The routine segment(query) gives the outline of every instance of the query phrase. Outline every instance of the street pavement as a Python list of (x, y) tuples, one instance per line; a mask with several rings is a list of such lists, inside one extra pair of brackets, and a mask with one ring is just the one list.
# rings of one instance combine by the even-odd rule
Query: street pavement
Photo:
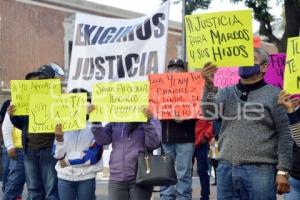
[[(106, 180), (99, 180), (97, 181), (96, 192), (97, 200), (108, 200), (108, 192), (107, 194), (108, 181)], [(193, 191), (192, 200), (199, 200), (200, 198), (200, 192), (201, 190), (198, 177), (193, 177)], [(210, 189), (211, 191), (210, 200), (216, 200), (216, 186), (211, 186)], [(159, 200), (159, 194), (155, 193), (154, 192), (152, 200)], [(24, 192), (22, 198), (25, 200), (27, 196), (27, 192), (25, 187)], [(282, 196), (278, 196), (277, 200), (283, 200)], [(1, 193), (0, 191), (0, 199), (2, 199), (3, 195), (2, 191)]]
[[(108, 181), (106, 180), (97, 180), (96, 190), (96, 194), (97, 200), (108, 200)], [(200, 198), (200, 188), (199, 179), (198, 177), (194, 177), (193, 180), (193, 200), (199, 200)], [(211, 188), (211, 196), (210, 200), (216, 200), (216, 188), (217, 187), (213, 186)], [(159, 200), (159, 195), (158, 193), (154, 193), (152, 199), (153, 200)], [(25, 187), (22, 197), (24, 200), (27, 198), (27, 191)], [(3, 195), (3, 194), (4, 193), (0, 192), (0, 199), (2, 199)]]

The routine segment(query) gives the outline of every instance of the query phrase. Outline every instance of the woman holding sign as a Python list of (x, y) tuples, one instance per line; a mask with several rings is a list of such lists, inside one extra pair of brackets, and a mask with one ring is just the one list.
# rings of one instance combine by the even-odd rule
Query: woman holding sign
[(131, 123), (110, 123), (103, 127), (101, 123), (92, 125), (92, 131), (98, 144), (103, 145), (107, 145), (112, 144), (112, 150), (110, 160), (110, 168), (109, 195), (109, 200), (150, 200), (152, 192), (152, 187), (142, 187), (135, 184), (137, 160), (138, 160), (138, 154), (144, 152), (146, 147), (150, 151), (159, 148), (160, 144), (161, 127), (159, 121), (152, 118), (152, 114), (147, 110), (143, 111), (148, 119), (146, 123), (133, 122)]
[[(101, 170), (101, 164), (100, 160), (102, 155), (103, 150), (102, 146), (96, 144), (94, 137), (91, 131), (91, 124), (88, 122), (86, 128), (81, 130), (63, 132), (61, 124), (56, 125), (55, 132), (55, 139), (53, 147), (54, 156), (58, 161), (55, 168), (57, 172), (58, 180), (58, 192), (60, 200), (91, 200), (95, 199), (95, 188), (96, 186), (95, 179), (97, 172)], [(87, 91), (82, 89), (77, 90), (75, 89), (70, 92), (76, 93), (80, 92), (87, 93)], [(89, 114), (94, 109), (93, 105), (89, 104), (87, 114)]]
[(292, 169), (290, 172), (289, 182), (291, 187), (290, 192), (284, 196), (285, 200), (296, 200), (300, 199), (300, 109), (295, 109), (300, 106), (299, 105), (299, 99), (293, 98), (291, 98), (291, 95), (286, 93), (287, 92), (283, 91), (279, 94), (278, 103), (281, 105), (285, 108), (288, 114), (288, 116), (290, 124), (290, 130), (292, 134), (295, 141), (295, 143), (293, 147), (293, 164)]

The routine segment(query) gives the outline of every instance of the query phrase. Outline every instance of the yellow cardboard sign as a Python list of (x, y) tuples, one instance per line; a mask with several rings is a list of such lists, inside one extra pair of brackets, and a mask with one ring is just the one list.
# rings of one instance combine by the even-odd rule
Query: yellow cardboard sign
[(12, 136), (13, 140), (13, 145), (14, 143), (15, 148), (20, 148), (24, 147), (22, 145), (22, 134), (21, 130), (14, 127)]
[(294, 37), (292, 38), (288, 38), (287, 51), (287, 55), (285, 68), (284, 79), (284, 90), (291, 94), (299, 94), (300, 92), (300, 37)]
[(98, 83), (93, 86), (92, 93), (92, 104), (96, 105), (96, 110), (90, 114), (90, 121), (95, 122), (146, 122), (147, 120), (143, 112), (143, 109), (148, 107), (149, 101), (148, 97), (149, 93), (149, 81), (136, 81), (134, 82), (116, 82)]
[(86, 109), (87, 101), (87, 93), (71, 93), (69, 94), (62, 94), (58, 96), (44, 95), (45, 94), (36, 95), (32, 95), (30, 99), (30, 105), (29, 109), (30, 113), (29, 118), (29, 133), (53, 133), (55, 129), (56, 124), (60, 123), (63, 127), (63, 131), (79, 130), (86, 127), (86, 121), (87, 107)]
[(240, 11), (235, 11), (211, 13), (204, 14), (190, 15), (185, 16), (186, 39), (188, 60), (189, 66), (195, 68), (202, 68), (204, 64), (210, 61), (220, 67), (229, 66), (254, 66), (253, 34), (252, 29), (252, 10), (242, 10)]
[(11, 88), (11, 92), (12, 102), (16, 109), (15, 115), (29, 115), (29, 103), (30, 95), (37, 94), (46, 94), (56, 96), (61, 94), (61, 84), (59, 79), (48, 79), (46, 80), (11, 80), (10, 84)]

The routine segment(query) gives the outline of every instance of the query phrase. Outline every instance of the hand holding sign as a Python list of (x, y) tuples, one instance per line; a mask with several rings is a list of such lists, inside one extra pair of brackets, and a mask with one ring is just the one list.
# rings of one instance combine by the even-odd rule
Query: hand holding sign
[(152, 111), (148, 108), (144, 108), (143, 113), (144, 111), (144, 114), (147, 118), (149, 121), (152, 117), (153, 119), (153, 115), (154, 116)]
[(278, 104), (283, 106), (287, 111), (289, 113), (295, 112), (294, 111), (296, 106), (299, 106), (300, 100), (300, 99), (296, 98), (292, 98), (292, 95), (285, 92), (287, 91), (281, 91), (278, 98)]
[(11, 116), (13, 116), (16, 110), (15, 106), (12, 104), (11, 103), (7, 109), (8, 114)]
[(88, 103), (87, 108), (87, 113), (88, 115), (96, 109), (95, 105)]
[(201, 72), (202, 77), (206, 80), (205, 81), (206, 86), (211, 87), (213, 86), (214, 75), (217, 71), (217, 67), (210, 62), (209, 62), (205, 64), (204, 67)]

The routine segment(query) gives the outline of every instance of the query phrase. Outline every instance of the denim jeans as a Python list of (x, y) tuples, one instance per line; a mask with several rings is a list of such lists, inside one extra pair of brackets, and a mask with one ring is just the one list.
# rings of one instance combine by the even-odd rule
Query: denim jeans
[(57, 176), (55, 168), (56, 161), (51, 154), (51, 148), (40, 150), (27, 149), (24, 155), (24, 159), (26, 179), (27, 186), (28, 192), (28, 200), (42, 200), (40, 199), (49, 200), (58, 200), (57, 183)]
[(17, 197), (21, 197), (22, 195), (23, 190), (25, 182), (25, 177), (24, 158), (24, 153), (23, 149), (17, 149), (17, 158), (15, 159), (10, 159), (9, 172), (7, 179), (3, 200), (15, 200)]
[(289, 178), (290, 189), (290, 193), (284, 195), (284, 199), (287, 200), (300, 200), (300, 180), (295, 179), (292, 177)]
[(4, 147), (2, 147), (2, 192), (4, 193), (7, 180), (7, 179), (9, 172), (10, 159), (8, 155), (7, 149)]
[(95, 178), (81, 181), (70, 181), (58, 178), (58, 189), (59, 199), (62, 200), (94, 200), (95, 198), (95, 192), (96, 186), (95, 182)]
[(195, 148), (195, 152), (194, 155), (197, 161), (197, 171), (200, 179), (201, 189), (201, 200), (209, 200), (210, 191), (210, 187), (209, 182), (210, 182), (208, 172), (208, 154), (209, 146), (206, 142), (205, 144), (201, 144), (199, 147)]
[(152, 191), (153, 188), (148, 186), (139, 186), (135, 184), (135, 180), (127, 181), (118, 181), (110, 180), (109, 183), (108, 188), (108, 192), (109, 200), (149, 200), (151, 199)]
[(163, 191), (160, 193), (161, 199), (162, 200), (191, 200), (192, 198), (192, 160), (194, 153), (194, 144), (192, 143), (166, 143), (162, 145), (165, 153), (173, 158), (175, 162), (175, 168), (178, 180), (176, 186), (162, 187)]
[(221, 161), (217, 169), (217, 180), (218, 184), (217, 191), (217, 199), (220, 200), (276, 200), (276, 187), (275, 183), (276, 177), (276, 169), (275, 165), (262, 164), (234, 165), (224, 161)]

